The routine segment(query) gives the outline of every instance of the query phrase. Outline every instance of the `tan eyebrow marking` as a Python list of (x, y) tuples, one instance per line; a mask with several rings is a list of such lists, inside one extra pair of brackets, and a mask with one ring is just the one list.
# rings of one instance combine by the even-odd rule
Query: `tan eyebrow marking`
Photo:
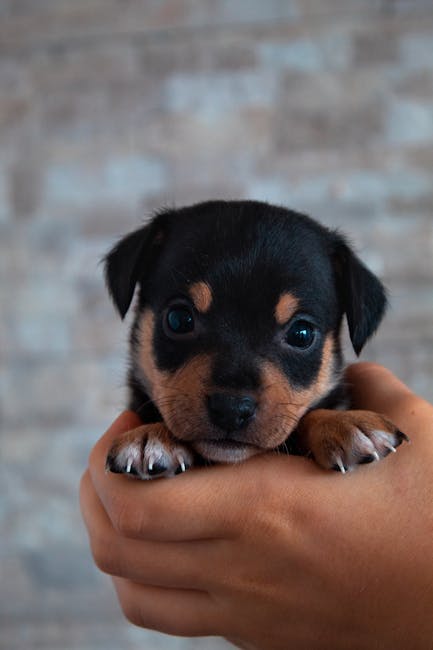
[(288, 293), (281, 294), (275, 309), (275, 317), (278, 324), (282, 325), (290, 320), (297, 310), (299, 306), (299, 302), (297, 298), (292, 294)]
[(212, 303), (212, 292), (210, 287), (205, 281), (200, 281), (195, 283), (190, 287), (189, 292), (192, 299), (197, 310), (201, 313), (206, 313), (209, 309)]

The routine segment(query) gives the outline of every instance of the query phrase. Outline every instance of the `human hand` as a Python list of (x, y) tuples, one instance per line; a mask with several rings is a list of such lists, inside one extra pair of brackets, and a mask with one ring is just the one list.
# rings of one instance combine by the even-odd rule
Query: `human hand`
[(81, 504), (95, 561), (99, 568), (112, 576), (125, 616), (134, 623), (175, 635), (224, 635), (241, 648), (273, 650), (362, 649), (423, 650), (432, 646), (433, 634), (433, 512), (433, 407), (414, 395), (386, 369), (370, 364), (357, 364), (349, 369), (347, 379), (352, 385), (356, 407), (379, 411), (393, 420), (413, 441), (385, 459), (344, 475), (322, 470), (306, 458), (269, 455), (257, 456), (240, 465), (194, 469), (173, 479), (141, 482), (104, 472), (106, 454), (116, 436), (140, 423), (131, 412), (124, 412), (95, 446), (81, 484)]

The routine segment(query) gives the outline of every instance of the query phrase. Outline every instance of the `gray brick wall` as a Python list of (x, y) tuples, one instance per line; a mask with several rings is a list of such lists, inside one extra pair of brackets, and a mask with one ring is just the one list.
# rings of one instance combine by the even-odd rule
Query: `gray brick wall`
[(433, 6), (431, 1), (285, 0), (234, 2), (223, 0), (93, 0), (87, 3), (70, 0), (0, 0), (0, 416), (2, 452), (0, 520), (1, 550), (0, 647), (6, 650), (53, 649), (85, 650), (129, 648), (223, 648), (223, 641), (178, 640), (137, 630), (123, 622), (107, 579), (93, 569), (77, 507), (77, 484), (90, 447), (123, 404), (125, 329), (118, 321), (105, 294), (98, 260), (114, 240), (161, 204), (182, 204), (208, 198), (256, 198), (285, 203), (348, 232), (362, 256), (384, 279), (390, 290), (392, 307), (378, 335), (362, 356), (384, 362), (425, 397), (433, 401)]

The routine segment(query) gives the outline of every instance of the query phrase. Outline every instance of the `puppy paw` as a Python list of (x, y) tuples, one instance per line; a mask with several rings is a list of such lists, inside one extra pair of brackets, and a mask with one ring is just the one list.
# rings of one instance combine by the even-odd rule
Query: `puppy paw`
[(404, 441), (409, 441), (408, 437), (398, 429), (393, 423), (383, 416), (369, 411), (336, 411), (319, 409), (309, 412), (300, 422), (299, 431), (304, 451), (313, 456), (317, 463), (324, 468), (336, 470), (344, 473), (352, 469), (357, 465), (377, 461), (391, 453), (396, 452), (397, 447)]
[(163, 423), (146, 424), (124, 434), (115, 441), (108, 454), (106, 462), (107, 471), (132, 475), (144, 480), (165, 477), (170, 477), (184, 472), (191, 467), (193, 460), (193, 454), (187, 447), (176, 441)]

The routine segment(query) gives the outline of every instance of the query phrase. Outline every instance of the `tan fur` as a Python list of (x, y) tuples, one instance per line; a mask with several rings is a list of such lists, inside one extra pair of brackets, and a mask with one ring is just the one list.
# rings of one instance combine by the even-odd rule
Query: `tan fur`
[(285, 441), (306, 411), (328, 393), (334, 385), (333, 372), (333, 357), (334, 341), (330, 334), (325, 341), (322, 356), (322, 361), (316, 381), (306, 389), (297, 390), (291, 386), (283, 372), (271, 363), (266, 362), (263, 367), (263, 382), (265, 393), (265, 399), (261, 401), (262, 411), (262, 426), (266, 426), (265, 439), (260, 442), (267, 448), (273, 448)]
[(289, 321), (296, 312), (299, 306), (299, 302), (297, 298), (292, 294), (288, 293), (283, 293), (280, 297), (275, 309), (275, 316), (276, 320), (279, 325), (283, 325)]
[(145, 386), (149, 396), (153, 398), (153, 385), (158, 383), (158, 379), (161, 374), (157, 369), (153, 354), (153, 347), (152, 342), (154, 327), (154, 314), (150, 309), (146, 309), (142, 315), (138, 330), (138, 339), (139, 343), (138, 348), (138, 368), (141, 372), (141, 378)]
[[(165, 378), (156, 393), (156, 403), (161, 405), (160, 410), (169, 428), (176, 436), (183, 440), (194, 440), (198, 438), (206, 437), (209, 426), (206, 407), (206, 396), (209, 392), (209, 381), (211, 361), (210, 355), (202, 354), (191, 359), (187, 364)], [(165, 398), (167, 405), (163, 404)]]
[(396, 427), (382, 415), (373, 412), (357, 410), (345, 411), (339, 411), (323, 409), (316, 409), (308, 413), (301, 421), (298, 428), (300, 450), (311, 453), (315, 459), (322, 467), (329, 468), (339, 463), (349, 466), (366, 456), (376, 453), (384, 456), (390, 449), (391, 440), (395, 445), (394, 437), (397, 432)]
[(205, 313), (209, 310), (212, 303), (212, 292), (210, 286), (205, 282), (202, 281), (194, 283), (190, 288), (189, 293), (192, 299), (197, 310), (201, 313)]
[[(212, 437), (212, 426), (209, 421), (206, 406), (206, 396), (212, 393), (214, 389), (210, 382), (212, 356), (205, 354), (198, 355), (173, 373), (158, 371), (153, 355), (152, 346), (154, 314), (149, 309), (144, 312), (139, 330), (139, 363), (143, 373), (147, 390), (161, 413), (169, 429), (179, 440), (192, 441)], [(291, 386), (283, 372), (270, 362), (265, 362), (262, 367), (262, 387), (255, 396), (261, 404), (256, 418), (241, 435), (244, 442), (263, 449), (275, 448), (286, 440), (308, 408), (326, 394), (333, 386), (333, 356), (334, 342), (331, 334), (325, 341), (321, 364), (316, 381), (307, 389), (297, 390)], [(249, 455), (258, 451), (251, 448)]]
[(208, 426), (205, 405), (206, 386), (210, 375), (210, 355), (199, 355), (190, 360), (187, 364), (172, 373), (160, 371), (157, 367), (154, 358), (152, 348), (152, 340), (154, 324), (154, 316), (151, 310), (145, 310), (139, 328), (139, 364), (145, 378), (145, 384), (149, 393), (162, 415), (168, 427), (176, 437), (185, 440), (190, 440), (205, 434)]
[(171, 444), (172, 438), (166, 426), (161, 422), (157, 423), (145, 424), (125, 433), (113, 443), (110, 453), (114, 455), (126, 447), (135, 444), (138, 448), (143, 447), (149, 437), (153, 439), (161, 441), (165, 445)]

